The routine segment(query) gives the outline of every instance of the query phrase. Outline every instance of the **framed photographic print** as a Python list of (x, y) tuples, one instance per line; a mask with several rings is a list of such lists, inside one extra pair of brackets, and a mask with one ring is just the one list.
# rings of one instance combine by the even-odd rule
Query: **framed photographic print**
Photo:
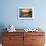
[(33, 19), (34, 17), (34, 8), (28, 7), (21, 7), (19, 8), (18, 9), (18, 19)]

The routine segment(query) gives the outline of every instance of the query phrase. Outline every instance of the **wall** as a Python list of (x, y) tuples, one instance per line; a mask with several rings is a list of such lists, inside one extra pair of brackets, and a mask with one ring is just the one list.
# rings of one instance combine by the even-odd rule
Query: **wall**
[[(4, 24), (6, 26), (10, 24), (16, 25), (14, 26), (17, 28), (25, 28), (34, 27), (38, 27), (39, 25), (44, 28), (46, 28), (46, 24), (45, 26), (46, 22), (45, 19), (46, 21), (46, 8), (45, 3), (46, 5), (46, 0), (19, 0), (21, 1), (15, 0), (1, 0), (1, 11), (0, 20), (0, 24)], [(29, 7), (27, 6), (35, 8), (34, 9), (34, 14), (35, 18), (31, 20), (21, 20), (17, 19), (17, 14), (18, 16), (17, 12), (17, 8), (22, 7)]]

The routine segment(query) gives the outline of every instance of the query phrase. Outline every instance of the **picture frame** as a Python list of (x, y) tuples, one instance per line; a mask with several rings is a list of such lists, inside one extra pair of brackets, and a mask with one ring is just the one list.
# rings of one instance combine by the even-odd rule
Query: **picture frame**
[(33, 19), (34, 17), (34, 8), (30, 7), (19, 7), (18, 10), (18, 19)]

